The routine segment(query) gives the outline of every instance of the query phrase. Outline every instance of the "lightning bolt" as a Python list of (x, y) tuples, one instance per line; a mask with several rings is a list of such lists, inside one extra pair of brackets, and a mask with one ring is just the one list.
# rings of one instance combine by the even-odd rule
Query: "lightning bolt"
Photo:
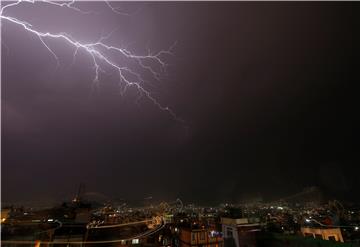
[[(44, 0), (34, 1), (36, 0), (20, 0), (7, 4), (0, 9), (0, 19), (15, 24), (28, 32), (38, 37), (41, 42), (54, 58), (59, 66), (60, 62), (58, 57), (55, 52), (51, 49), (47, 43), (52, 39), (57, 39), (70, 44), (74, 49), (73, 58), (73, 62), (79, 50), (85, 51), (91, 59), (94, 71), (93, 84), (99, 83), (99, 75), (103, 70), (104, 65), (108, 66), (118, 73), (119, 79), (119, 83), (123, 85), (121, 92), (121, 96), (131, 87), (136, 88), (139, 93), (139, 98), (144, 96), (162, 111), (167, 112), (173, 119), (184, 124), (184, 120), (178, 117), (172, 109), (162, 104), (153, 96), (151, 92), (144, 87), (145, 81), (141, 75), (133, 69), (122, 65), (114, 61), (113, 56), (121, 57), (136, 63), (138, 67), (150, 73), (155, 80), (160, 80), (160, 73), (149, 64), (149, 62), (158, 65), (164, 72), (167, 65), (163, 58), (165, 55), (173, 55), (172, 51), (176, 43), (175, 43), (168, 49), (153, 53), (150, 51), (145, 55), (137, 55), (125, 48), (106, 44), (106, 40), (111, 36), (111, 33), (105, 36), (101, 36), (100, 39), (94, 42), (85, 43), (75, 39), (70, 35), (64, 32), (60, 33), (45, 32), (38, 30), (30, 23), (7, 14), (10, 8), (14, 8), (24, 3), (34, 4), (38, 2), (55, 6), (59, 8), (67, 8), (73, 11), (79, 12), (81, 14), (92, 14), (96, 12), (82, 10), (74, 5), (76, 0), (61, 3), (52, 1)], [(105, 3), (114, 14), (125, 14), (118, 9), (114, 7), (107, 1)], [(111, 56), (107, 55), (110, 51)]]

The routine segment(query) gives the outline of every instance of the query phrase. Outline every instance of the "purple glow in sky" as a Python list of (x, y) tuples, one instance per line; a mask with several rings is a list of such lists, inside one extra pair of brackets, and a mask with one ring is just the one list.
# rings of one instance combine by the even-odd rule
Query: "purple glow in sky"
[[(75, 1), (67, 2), (59, 2), (43, 0), (41, 1), (24, 1), (20, 0), (15, 2), (9, 2), (2, 5), (0, 12), (0, 17), (3, 22), (8, 22), (22, 29), (26, 32), (37, 37), (44, 47), (56, 61), (56, 69), (60, 66), (61, 60), (58, 54), (52, 47), (52, 42), (63, 42), (64, 47), (72, 50), (72, 65), (77, 59), (77, 55), (81, 52), (85, 53), (90, 61), (93, 75), (93, 87), (99, 87), (101, 73), (108, 73), (115, 72), (118, 76), (119, 91), (122, 96), (130, 87), (135, 88), (138, 92), (137, 102), (144, 96), (161, 110), (167, 112), (177, 121), (184, 122), (174, 112), (173, 110), (159, 102), (146, 87), (146, 83), (149, 78), (145, 75), (151, 76), (150, 80), (161, 81), (161, 74), (166, 72), (167, 65), (165, 58), (173, 55), (172, 51), (176, 43), (175, 43), (165, 50), (152, 51), (148, 46), (146, 53), (141, 54), (137, 54), (125, 45), (121, 45), (111, 44), (110, 39), (114, 32), (118, 31), (118, 27), (106, 34), (101, 33), (97, 39), (87, 41), (81, 39), (77, 32), (83, 29), (76, 20), (71, 26), (71, 31), (63, 31), (57, 30), (59, 26), (63, 26), (61, 22), (70, 14), (69, 11), (73, 12), (81, 17), (88, 15), (98, 15), (99, 11), (108, 12), (107, 14), (112, 14), (126, 16), (130, 16), (130, 14), (120, 10), (120, 7), (115, 7), (107, 1), (102, 2), (106, 6), (95, 10), (83, 10), (77, 6)], [(46, 15), (56, 13), (60, 18), (57, 28), (49, 27), (44, 27), (44, 23), (38, 27), (35, 20), (28, 20), (27, 16), (22, 15), (25, 9), (30, 13), (32, 12), (31, 7), (39, 15)], [(99, 29), (94, 25), (92, 31)], [(52, 16), (49, 20), (53, 20)]]
[(349, 198), (358, 193), (357, 153), (353, 146), (356, 111), (354, 102), (355, 86), (358, 82), (360, 32), (358, 27), (360, 7), (359, 3), (263, 2), (70, 2), (25, 1), (21, 2), (2, 2), (1, 22), (2, 96), (2, 194), (4, 202), (71, 198), (81, 182), (91, 191), (96, 191), (111, 198), (179, 198), (190, 201), (240, 200), (249, 197), (280, 198), (300, 191), (305, 187), (318, 186), (326, 191)]

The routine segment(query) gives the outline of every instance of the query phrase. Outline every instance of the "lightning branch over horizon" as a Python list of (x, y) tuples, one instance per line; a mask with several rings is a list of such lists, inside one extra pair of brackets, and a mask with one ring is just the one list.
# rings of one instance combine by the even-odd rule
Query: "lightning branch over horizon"
[[(24, 3), (33, 4), (38, 3), (48, 4), (60, 8), (67, 8), (80, 14), (92, 14), (97, 13), (92, 11), (85, 11), (75, 6), (75, 0), (61, 3), (47, 0), (16, 0), (18, 1), (9, 3), (1, 7), (0, 12), (0, 19), (14, 24), (22, 28), (26, 31), (38, 37), (40, 41), (55, 59), (58, 67), (60, 63), (59, 58), (55, 52), (49, 47), (48, 42), (53, 39), (61, 40), (69, 44), (74, 48), (73, 57), (73, 62), (79, 50), (83, 50), (89, 55), (92, 62), (94, 72), (93, 83), (97, 85), (99, 82), (99, 74), (104, 71), (103, 67), (108, 66), (118, 73), (119, 79), (119, 83), (122, 84), (121, 95), (125, 93), (129, 87), (135, 88), (139, 93), (139, 98), (144, 96), (161, 110), (170, 114), (172, 118), (181, 123), (185, 123), (185, 121), (178, 117), (176, 113), (170, 108), (162, 104), (153, 96), (151, 92), (144, 87), (145, 80), (140, 73), (129, 67), (118, 63), (112, 59), (112, 55), (118, 58), (124, 58), (129, 62), (135, 62), (139, 68), (148, 72), (152, 75), (152, 78), (159, 81), (160, 77), (161, 71), (165, 71), (167, 64), (162, 58), (167, 55), (173, 55), (172, 51), (176, 42), (166, 50), (161, 50), (155, 53), (150, 51), (145, 55), (141, 55), (135, 54), (126, 48), (106, 44), (106, 40), (110, 37), (112, 33), (105, 36), (101, 36), (96, 42), (81, 42), (65, 32), (56, 33), (48, 31), (42, 31), (38, 30), (30, 23), (7, 14), (9, 9), (17, 7)], [(109, 10), (115, 14), (125, 14), (118, 9), (112, 6), (109, 2), (105, 0), (105, 4), (109, 7)], [(161, 68), (160, 72), (148, 63), (150, 62)]]

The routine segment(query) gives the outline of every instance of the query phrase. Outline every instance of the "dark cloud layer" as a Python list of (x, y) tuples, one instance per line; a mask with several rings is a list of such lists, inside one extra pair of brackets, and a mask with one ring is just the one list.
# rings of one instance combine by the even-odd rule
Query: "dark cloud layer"
[(115, 73), (101, 74), (100, 87), (92, 89), (93, 71), (88, 57), (81, 51), (72, 67), (72, 48), (60, 41), (47, 41), (60, 57), (60, 67), (56, 68), (55, 60), (36, 38), (13, 24), (2, 22), (2, 201), (60, 199), (70, 197), (80, 182), (85, 183), (89, 191), (97, 191), (115, 198), (142, 198), (148, 195), (165, 198), (181, 197), (189, 201), (213, 202), (224, 199), (236, 201), (247, 196), (260, 195), (266, 198), (278, 198), (300, 191), (303, 187), (315, 185), (339, 196), (354, 200), (360, 185), (356, 175), (358, 158), (354, 144), (355, 119), (357, 111), (355, 104), (355, 83), (359, 81), (359, 31), (360, 5), (356, 3), (320, 3), (200, 2), (160, 2), (156, 3), (113, 3), (135, 14), (129, 16), (112, 14), (103, 3), (78, 3), (79, 7), (100, 12), (95, 15), (80, 15), (64, 9), (28, 5), (10, 13), (32, 22), (41, 30), (66, 31), (78, 39), (85, 41), (98, 39), (101, 34), (116, 30), (109, 40), (109, 44), (124, 44), (140, 54), (148, 48), (156, 50), (168, 47), (177, 40), (175, 55), (166, 59), (170, 65), (162, 80), (149, 87), (162, 104), (169, 106), (188, 123), (184, 127), (144, 98), (137, 104), (135, 91), (130, 89), (125, 96), (120, 96)]

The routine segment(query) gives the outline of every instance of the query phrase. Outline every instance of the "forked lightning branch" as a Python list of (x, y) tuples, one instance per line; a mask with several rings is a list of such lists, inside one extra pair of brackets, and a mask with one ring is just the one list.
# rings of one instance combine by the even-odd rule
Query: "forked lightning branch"
[[(80, 8), (75, 6), (75, 1), (65, 2), (58, 2), (43, 0), (36, 1), (32, 0), (21, 0), (14, 2), (3, 2), (0, 13), (1, 21), (1, 26), (6, 22), (12, 23), (20, 27), (25, 31), (37, 37), (44, 47), (54, 58), (59, 66), (60, 63), (59, 58), (54, 50), (50, 48), (49, 42), (55, 39), (61, 40), (65, 43), (70, 44), (73, 48), (74, 59), (80, 50), (84, 51), (88, 56), (91, 61), (93, 70), (93, 83), (99, 83), (100, 72), (104, 71), (103, 67), (106, 66), (117, 72), (119, 82), (122, 86), (121, 93), (125, 93), (128, 88), (132, 87), (136, 89), (141, 97), (143, 96), (152, 102), (155, 106), (171, 115), (177, 121), (184, 122), (175, 113), (173, 110), (159, 102), (144, 85), (145, 81), (141, 73), (126, 64), (120, 64), (113, 58), (120, 58), (130, 63), (135, 63), (140, 71), (147, 71), (151, 75), (153, 79), (160, 80), (160, 75), (167, 65), (164, 60), (168, 55), (172, 55), (172, 50), (175, 44), (168, 49), (159, 51), (155, 53), (149, 51), (144, 55), (139, 55), (132, 52), (126, 48), (106, 44), (109, 35), (100, 37), (98, 40), (90, 42), (81, 42), (65, 32), (55, 32), (38, 30), (33, 24), (27, 21), (11, 15), (11, 10), (26, 4), (37, 4), (52, 5), (58, 8), (67, 8), (72, 11), (77, 11), (80, 15), (91, 14), (94, 12), (85, 11)], [(124, 14), (111, 5), (107, 0), (103, 2), (113, 14)], [(161, 68), (160, 70), (155, 68)]]

